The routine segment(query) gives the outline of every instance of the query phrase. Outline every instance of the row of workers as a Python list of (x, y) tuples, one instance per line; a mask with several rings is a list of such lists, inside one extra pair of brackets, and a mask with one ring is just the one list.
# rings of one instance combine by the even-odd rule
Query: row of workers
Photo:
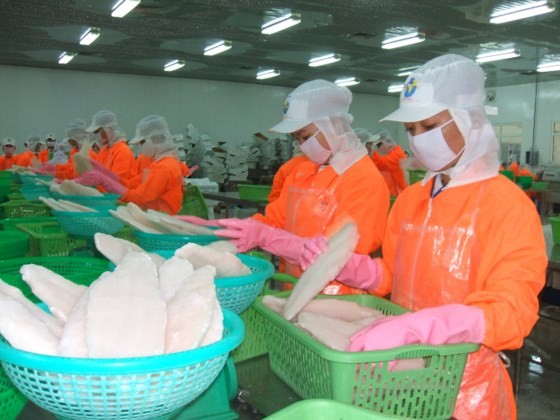
[(40, 136), (31, 136), (24, 143), (25, 150), (22, 153), (16, 154), (16, 142), (13, 138), (7, 137), (2, 140), (2, 148), (3, 154), (0, 158), (0, 170), (10, 169), (14, 165), (25, 167), (31, 166), (33, 159), (37, 159), (38, 162), (45, 163), (52, 159), (54, 156), (56, 140), (53, 134), (48, 134), (45, 140), (42, 140)]
[[(463, 56), (448, 54), (431, 60), (409, 75), (401, 92), (399, 108), (380, 121), (404, 122), (413, 155), (428, 169), (423, 180), (405, 188), (398, 196), (389, 214), (389, 190), (381, 174), (351, 126), (352, 116), (349, 112), (352, 96), (349, 90), (326, 81), (316, 80), (302, 84), (287, 97), (283, 120), (270, 130), (293, 135), (306, 159), (298, 164), (287, 177), (278, 199), (268, 204), (264, 215), (258, 214), (246, 219), (224, 219), (213, 222), (223, 227), (216, 234), (233, 240), (242, 253), (257, 246), (282, 258), (285, 272), (298, 275), (326, 249), (327, 238), (350, 219), (358, 226), (359, 241), (350, 259), (322, 293), (370, 293), (389, 297), (412, 312), (374, 322), (351, 336), (348, 351), (378, 350), (419, 343), (436, 345), (467, 342), (480, 343), (480, 349), (468, 357), (453, 417), (459, 419), (515, 419), (516, 410), (510, 378), (500, 356), (500, 351), (520, 348), (538, 319), (538, 295), (544, 284), (547, 259), (543, 230), (535, 206), (522, 190), (499, 172), (499, 145), (493, 128), (485, 112), (484, 72), (478, 64)], [(192, 222), (210, 223), (191, 217)]]

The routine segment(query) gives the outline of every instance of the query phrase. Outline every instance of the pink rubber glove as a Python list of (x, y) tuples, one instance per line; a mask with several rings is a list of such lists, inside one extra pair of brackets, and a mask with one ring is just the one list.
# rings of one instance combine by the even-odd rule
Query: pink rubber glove
[(89, 160), (93, 169), (94, 169), (106, 176), (120, 183), (120, 179), (118, 175), (112, 171), (102, 164), (94, 160), (90, 159)]
[(180, 220), (184, 221), (188, 223), (195, 224), (201, 226), (219, 226), (218, 220), (207, 220), (196, 216), (188, 215), (178, 215), (174, 217)]
[(49, 163), (45, 163), (35, 171), (36, 173), (41, 174), (54, 174), (55, 170), (56, 172), (55, 164)]
[(259, 247), (273, 254), (283, 258), (290, 263), (300, 265), (303, 252), (305, 247), (305, 243), (311, 241), (316, 241), (316, 238), (303, 238), (282, 229), (274, 228), (251, 218), (245, 219), (223, 219), (219, 220), (219, 225), (227, 229), (215, 231), (215, 235), (231, 239), (241, 253), (254, 248)]
[(471, 342), (476, 343), (481, 343), (485, 333), (485, 324), (483, 311), (478, 307), (459, 304), (450, 304), (432, 308), (428, 308), (398, 316), (385, 317), (360, 330), (351, 337), (347, 351), (385, 350), (409, 344), (427, 344), (436, 345)]
[(125, 187), (117, 181), (109, 177), (98, 171), (94, 170), (89, 170), (91, 171), (84, 172), (80, 177), (75, 179), (75, 181), (83, 185), (90, 186), (94, 186), (101, 185), (105, 190), (109, 192), (114, 193), (121, 195), (126, 191)]

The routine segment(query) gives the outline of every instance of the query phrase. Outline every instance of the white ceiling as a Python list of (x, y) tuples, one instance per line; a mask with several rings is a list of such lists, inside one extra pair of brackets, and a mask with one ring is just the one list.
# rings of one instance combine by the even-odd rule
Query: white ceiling
[[(438, 55), (449, 52), (461, 54), (474, 58), (481, 46), (511, 43), (523, 54), (520, 58), (485, 64), (488, 87), (519, 84), (560, 78), (560, 72), (543, 74), (534, 72), (538, 61), (546, 54), (560, 54), (560, 18), (557, 11), (546, 15), (500, 25), (488, 24), (488, 16), (495, 7), (510, 2), (482, 0), (439, 1), (343, 0), (306, 1), (244, 0), (235, 1), (221, 0), (184, 1), (178, 0), (145, 0), (125, 18), (120, 19), (109, 16), (115, 0), (0, 0), (0, 64), (203, 79), (266, 84), (294, 87), (308, 80), (322, 78), (333, 81), (341, 77), (356, 76), (362, 83), (351, 88), (354, 92), (386, 94), (388, 85), (404, 82), (404, 77), (395, 76), (399, 68), (419, 65)], [(401, 27), (417, 27), (426, 33), (426, 42), (391, 50), (380, 49), (387, 30)], [(273, 35), (262, 35), (259, 30), (263, 22), (285, 9), (301, 13), (302, 23), (287, 30)], [(202, 54), (205, 46), (222, 39), (233, 41), (233, 49), (211, 58)], [(341, 54), (341, 62), (312, 69), (307, 63), (310, 58), (327, 53)], [(80, 35), (89, 27), (98, 27), (102, 35), (90, 46), (79, 46)], [(255, 80), (257, 70), (271, 67), (281, 70), (281, 76), (263, 81)], [(173, 73), (163, 72), (163, 64), (177, 58), (186, 60), (186, 66)], [(67, 65), (59, 65), (56, 60), (63, 51), (77, 52), (77, 57)]]

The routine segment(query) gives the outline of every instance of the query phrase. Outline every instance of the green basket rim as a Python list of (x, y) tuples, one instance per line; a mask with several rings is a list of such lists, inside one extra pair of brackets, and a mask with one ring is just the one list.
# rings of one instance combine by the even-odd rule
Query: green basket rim
[(154, 356), (127, 358), (77, 358), (46, 355), (15, 349), (4, 340), (0, 340), (0, 361), (32, 369), (42, 370), (53, 373), (106, 375), (125, 375), (175, 369), (206, 361), (230, 352), (240, 344), (244, 337), (244, 325), (240, 317), (230, 310), (223, 308), (224, 322), (224, 329), (228, 331), (227, 335), (218, 342), (191, 350)]
[[(264, 297), (258, 297), (254, 304), (255, 310), (271, 322), (277, 325), (282, 325), (283, 330), (324, 359), (329, 361), (354, 364), (369, 361), (383, 362), (414, 357), (424, 357), (438, 355), (451, 355), (475, 352), (480, 348), (480, 344), (472, 343), (449, 344), (441, 345), (411, 344), (385, 350), (381, 350), (358, 352), (350, 352), (335, 350), (328, 347), (312, 337), (271, 309), (262, 302)], [(408, 310), (388, 300), (371, 295), (317, 295), (317, 299), (338, 299), (354, 301), (358, 300), (360, 305), (364, 301), (374, 302), (395, 314), (402, 314), (408, 312)], [(275, 297), (290, 297), (291, 291), (275, 294)], [(412, 352), (416, 356), (411, 356)]]
[(168, 234), (164, 234), (143, 232), (138, 230), (133, 230), (133, 234), (138, 237), (142, 239), (151, 240), (166, 240), (174, 242), (181, 241), (192, 241), (201, 240), (205, 241), (216, 240), (220, 239), (220, 237), (213, 235), (188, 235)]

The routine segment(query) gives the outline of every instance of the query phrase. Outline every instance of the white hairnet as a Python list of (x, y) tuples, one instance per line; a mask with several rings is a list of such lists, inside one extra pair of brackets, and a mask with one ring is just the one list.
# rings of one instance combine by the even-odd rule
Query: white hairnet
[(38, 144), (43, 144), (43, 142), (40, 136), (36, 135), (31, 135), (27, 140), (27, 144), (26, 148), (29, 150), (30, 150), (34, 151), (35, 149)]
[(69, 122), (67, 128), (83, 128), (85, 131), (86, 127), (86, 123), (84, 120), (80, 119), (76, 118), (78, 119), (74, 119)]
[(367, 156), (367, 150), (354, 132), (351, 126), (352, 117), (349, 113), (343, 116), (333, 116), (321, 118), (313, 121), (313, 122), (325, 137), (329, 145), (333, 155), (329, 163), (339, 175), (343, 174), (347, 169), (364, 156)]
[(143, 118), (136, 126), (136, 135), (128, 144), (136, 144), (143, 140), (147, 142), (151, 142), (155, 147), (155, 153), (154, 158), (157, 159), (167, 156), (177, 156), (178, 147), (174, 142), (166, 120), (163, 116), (151, 115)]
[(365, 145), (365, 144), (373, 141), (372, 135), (367, 129), (361, 128), (355, 128), (354, 131), (361, 143)]
[(85, 127), (69, 127), (66, 131), (65, 135), (67, 142), (71, 139), (75, 141), (79, 145), (77, 146), (81, 149), (85, 142), (88, 141), (89, 137), (89, 133), (85, 132)]
[(53, 155), (53, 156), (48, 162), (48, 163), (57, 164), (62, 164), (67, 162), (68, 160), (65, 149), (64, 143), (57, 143), (54, 148)]
[(106, 110), (102, 110), (93, 115), (92, 122), (90, 126), (86, 128), (86, 132), (91, 133), (95, 132), (102, 128), (105, 132), (107, 136), (109, 145), (112, 145), (124, 137), (124, 133), (118, 125), (117, 119), (115, 114), (111, 111)]

